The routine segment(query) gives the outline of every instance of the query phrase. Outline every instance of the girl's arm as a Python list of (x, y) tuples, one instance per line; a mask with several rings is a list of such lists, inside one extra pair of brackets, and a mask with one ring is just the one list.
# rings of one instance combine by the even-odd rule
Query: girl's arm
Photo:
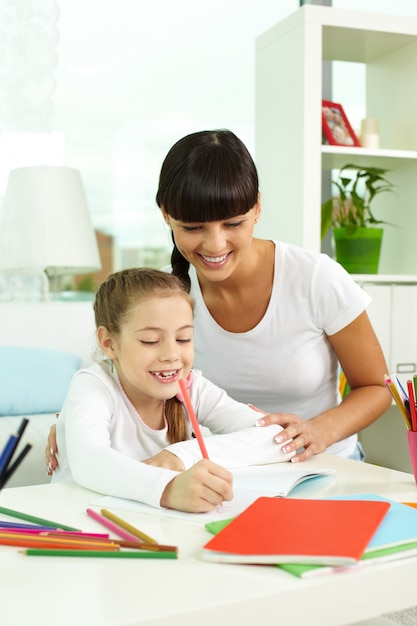
[[(199, 468), (192, 471), (179, 473), (165, 468), (153, 467), (140, 461), (146, 453), (143, 447), (141, 456), (137, 437), (133, 437), (128, 425), (132, 423), (128, 414), (123, 415), (124, 405), (117, 403), (117, 394), (112, 394), (112, 389), (91, 374), (85, 373), (77, 375), (74, 379), (57, 425), (58, 429), (59, 465), (55, 475), (56, 480), (74, 480), (83, 487), (108, 495), (135, 500), (157, 507), (166, 506), (186, 511), (199, 512), (210, 510), (223, 501), (232, 498), (232, 478), (229, 472), (210, 461), (205, 461)], [(115, 435), (115, 413), (120, 421)], [(117, 450), (112, 440), (117, 439)]]

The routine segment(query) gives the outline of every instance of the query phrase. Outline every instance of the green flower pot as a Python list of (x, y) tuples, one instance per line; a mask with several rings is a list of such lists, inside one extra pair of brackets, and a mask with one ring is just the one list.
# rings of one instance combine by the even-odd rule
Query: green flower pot
[(365, 228), (359, 227), (353, 235), (348, 236), (345, 228), (334, 228), (333, 232), (335, 244), (336, 261), (340, 263), (349, 273), (358, 274), (374, 274), (378, 273), (379, 262), (383, 232), (383, 228)]

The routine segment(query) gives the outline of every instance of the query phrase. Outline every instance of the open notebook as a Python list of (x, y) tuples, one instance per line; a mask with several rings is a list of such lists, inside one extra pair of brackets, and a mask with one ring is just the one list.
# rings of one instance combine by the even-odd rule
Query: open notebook
[(335, 481), (335, 470), (329, 469), (312, 469), (301, 464), (279, 463), (270, 465), (245, 467), (231, 470), (234, 478), (234, 499), (207, 513), (187, 513), (170, 509), (157, 509), (153, 507), (136, 501), (109, 496), (105, 496), (94, 500), (91, 504), (102, 508), (128, 510), (148, 514), (171, 517), (206, 523), (210, 521), (217, 521), (233, 517), (239, 514), (260, 496), (283, 497), (289, 494), (301, 497), (317, 497), (326, 491)]

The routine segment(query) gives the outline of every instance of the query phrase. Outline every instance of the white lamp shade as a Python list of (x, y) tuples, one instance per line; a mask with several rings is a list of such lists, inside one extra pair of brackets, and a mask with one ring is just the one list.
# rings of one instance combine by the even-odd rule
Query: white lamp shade
[(91, 273), (99, 270), (101, 266), (97, 243), (88, 208), (79, 171), (68, 167), (50, 166), (34, 166), (15, 169), (10, 172), (0, 223), (0, 268), (11, 271), (34, 268), (45, 270), (50, 277), (71, 274)]

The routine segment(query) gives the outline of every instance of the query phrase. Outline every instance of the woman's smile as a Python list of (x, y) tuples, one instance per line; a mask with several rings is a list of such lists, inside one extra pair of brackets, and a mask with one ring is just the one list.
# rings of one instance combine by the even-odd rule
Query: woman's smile
[(232, 253), (231, 251), (227, 253), (220, 256), (214, 256), (204, 255), (200, 253), (197, 253), (198, 255), (205, 265), (212, 268), (217, 268), (222, 267), (225, 265)]

